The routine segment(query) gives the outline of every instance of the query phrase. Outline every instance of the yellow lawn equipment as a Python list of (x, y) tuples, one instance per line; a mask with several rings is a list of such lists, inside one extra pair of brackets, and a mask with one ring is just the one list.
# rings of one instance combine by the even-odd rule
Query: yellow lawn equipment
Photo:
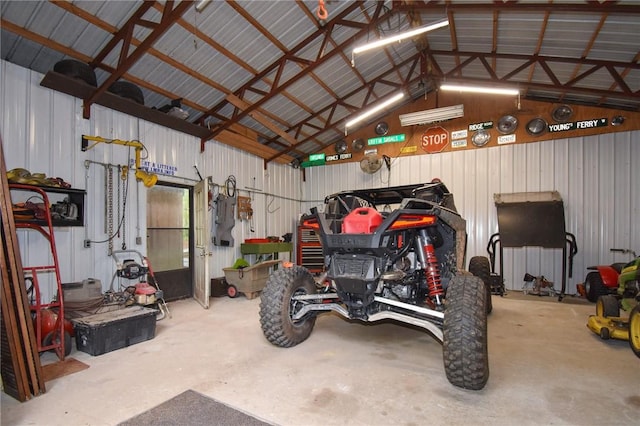
[[(611, 338), (628, 341), (632, 350), (636, 356), (640, 358), (640, 257), (637, 258), (625, 265), (622, 270), (618, 280), (618, 288), (616, 296), (610, 294), (599, 297), (596, 302), (596, 314), (589, 317), (587, 324), (588, 328), (605, 340)], [(629, 317), (620, 316), (621, 308), (626, 311), (630, 311)]]

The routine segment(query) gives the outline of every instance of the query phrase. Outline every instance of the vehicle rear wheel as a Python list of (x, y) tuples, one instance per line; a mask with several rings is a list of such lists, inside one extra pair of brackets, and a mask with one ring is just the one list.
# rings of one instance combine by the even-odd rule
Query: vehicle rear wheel
[(584, 285), (587, 299), (592, 302), (596, 302), (599, 296), (606, 295), (609, 293), (609, 289), (605, 286), (599, 273), (595, 271), (587, 274)]
[(636, 356), (640, 358), (640, 303), (631, 311), (629, 318), (629, 343), (632, 350)]
[(486, 295), (484, 283), (477, 277), (465, 275), (454, 276), (450, 282), (447, 291), (443, 328), (443, 355), (445, 371), (448, 379), (453, 385), (466, 389), (479, 390), (483, 388), (488, 380), (489, 373), (487, 332)]
[(480, 278), (485, 285), (486, 289), (486, 297), (487, 301), (486, 306), (488, 315), (492, 312), (491, 285), (491, 270), (489, 260), (486, 256), (475, 256), (470, 259), (469, 265), (469, 272), (473, 275)]
[(620, 309), (619, 305), (618, 300), (615, 296), (611, 295), (605, 295), (599, 297), (596, 302), (596, 315), (602, 317), (620, 317)]
[(316, 294), (316, 287), (312, 276), (307, 269), (301, 266), (295, 265), (290, 268), (286, 267), (280, 268), (270, 275), (262, 292), (260, 306), (260, 321), (263, 332), (268, 341), (277, 346), (284, 347), (292, 347), (302, 342), (308, 338), (315, 324), (315, 314), (311, 313), (298, 320), (293, 320), (292, 316), (304, 306), (303, 302), (291, 300), (294, 295)]

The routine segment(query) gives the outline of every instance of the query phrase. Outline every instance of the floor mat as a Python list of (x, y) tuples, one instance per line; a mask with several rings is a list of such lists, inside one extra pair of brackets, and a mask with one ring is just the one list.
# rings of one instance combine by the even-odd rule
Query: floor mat
[(42, 366), (43, 377), (45, 382), (61, 377), (81, 371), (85, 369), (89, 368), (89, 365), (75, 359), (67, 357), (65, 360)]
[(271, 424), (260, 420), (192, 390), (188, 390), (171, 399), (120, 424), (120, 426), (175, 425), (211, 425), (230, 426), (234, 425), (251, 426), (267, 426)]

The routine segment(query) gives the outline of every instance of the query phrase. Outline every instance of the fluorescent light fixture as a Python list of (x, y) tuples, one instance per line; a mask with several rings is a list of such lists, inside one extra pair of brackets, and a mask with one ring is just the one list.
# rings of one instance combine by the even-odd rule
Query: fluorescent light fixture
[(473, 93), (493, 94), (500, 95), (510, 95), (515, 96), (520, 94), (519, 90), (517, 89), (500, 88), (484, 86), (471, 86), (455, 84), (442, 84), (439, 89), (446, 91), (455, 91)]
[(387, 45), (392, 43), (399, 42), (405, 39), (414, 37), (421, 34), (449, 25), (448, 19), (445, 19), (426, 26), (416, 28), (396, 35), (391, 37), (385, 38), (354, 48), (352, 52), (352, 66), (354, 66), (354, 59), (356, 54)]
[(406, 126), (426, 124), (463, 117), (464, 115), (464, 105), (462, 104), (457, 105), (421, 111), (413, 113), (403, 114), (399, 116), (401, 126)]
[[(398, 93), (390, 98), (378, 104), (345, 123), (345, 128), (351, 127), (356, 124), (368, 118), (392, 104), (397, 102), (405, 97), (404, 91)], [(345, 133), (346, 135), (346, 128)]]
[(197, 12), (202, 12), (205, 8), (210, 2), (210, 0), (201, 0), (196, 4), (195, 8)]

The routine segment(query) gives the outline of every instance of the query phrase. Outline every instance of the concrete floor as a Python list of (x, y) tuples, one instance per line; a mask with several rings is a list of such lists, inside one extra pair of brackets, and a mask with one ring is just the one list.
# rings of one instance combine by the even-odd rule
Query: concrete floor
[(570, 297), (560, 304), (555, 298), (526, 296), (511, 291), (505, 298), (493, 296), (494, 310), (489, 320), (490, 379), (483, 391), (466, 391), (450, 386), (444, 374), (440, 344), (421, 330), (390, 323), (372, 326), (348, 322), (332, 314), (320, 316), (309, 339), (295, 348), (275, 348), (263, 337), (258, 320), (259, 300), (215, 298), (206, 312), (193, 299), (170, 303), (173, 318), (158, 322), (155, 339), (96, 357), (74, 350), (71, 356), (91, 366), (86, 370), (48, 382), (47, 393), (22, 404), (2, 392), (1, 425), (114, 425), (190, 389), (209, 396), (276, 425), (450, 425), (454, 424), (495, 425), (621, 425), (640, 424), (640, 361), (624, 341), (602, 341), (584, 326), (594, 306)]

